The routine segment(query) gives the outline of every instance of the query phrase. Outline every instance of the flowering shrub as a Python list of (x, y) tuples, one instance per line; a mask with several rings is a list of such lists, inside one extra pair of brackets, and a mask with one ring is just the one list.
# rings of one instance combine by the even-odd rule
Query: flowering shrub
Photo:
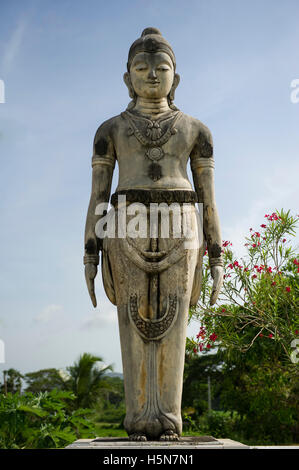
[(274, 342), (276, 347), (290, 360), (292, 350), (291, 341), (298, 336), (299, 328), (298, 320), (299, 304), (299, 255), (292, 249), (289, 238), (295, 234), (298, 217), (290, 215), (290, 211), (281, 210), (265, 216), (265, 220), (257, 232), (251, 227), (245, 243), (248, 254), (238, 261), (232, 250), (230, 241), (223, 241), (223, 255), (225, 270), (223, 289), (216, 304), (212, 308), (209, 304), (212, 282), (207, 260), (204, 267), (201, 301), (196, 308), (190, 311), (190, 318), (199, 320), (201, 326), (196, 338), (189, 339), (187, 345), (189, 349), (196, 353), (208, 350), (216, 346), (227, 350), (236, 349), (244, 353), (257, 341)]
[[(223, 241), (223, 256), (225, 268), (224, 284), (218, 301), (212, 308), (209, 304), (212, 283), (207, 257), (204, 265), (202, 293), (199, 305), (190, 311), (190, 319), (197, 319), (200, 323), (199, 333), (194, 337), (187, 340), (187, 359), (199, 365), (193, 368), (193, 382), (203, 375), (201, 360), (209, 358), (213, 365), (210, 369), (212, 395), (217, 399), (217, 410), (235, 412), (240, 418), (235, 422), (232, 434), (226, 437), (235, 438), (233, 431), (238, 433), (240, 441), (250, 444), (274, 444), (297, 443), (299, 438), (299, 426), (298, 419), (299, 397), (298, 365), (292, 361), (293, 354), (292, 341), (299, 336), (298, 316), (299, 308), (299, 256), (291, 246), (290, 239), (295, 233), (298, 218), (283, 210), (266, 215), (258, 230), (250, 229), (245, 241), (246, 255), (239, 260), (233, 251), (230, 241)], [(190, 406), (197, 404), (194, 400), (184, 404)], [(201, 354), (210, 351), (217, 352), (212, 355)]]

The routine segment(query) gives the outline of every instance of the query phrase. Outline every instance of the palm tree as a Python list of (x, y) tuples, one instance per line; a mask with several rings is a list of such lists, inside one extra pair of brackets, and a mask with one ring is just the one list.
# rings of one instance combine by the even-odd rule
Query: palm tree
[(101, 382), (106, 371), (112, 369), (111, 365), (100, 367), (99, 368), (97, 363), (103, 363), (103, 359), (99, 356), (94, 356), (88, 353), (85, 353), (80, 356), (78, 361), (74, 365), (66, 368), (70, 375), (68, 382), (68, 386), (72, 390), (76, 397), (75, 404), (77, 408), (87, 408), (93, 405), (98, 397), (98, 393), (101, 386)]

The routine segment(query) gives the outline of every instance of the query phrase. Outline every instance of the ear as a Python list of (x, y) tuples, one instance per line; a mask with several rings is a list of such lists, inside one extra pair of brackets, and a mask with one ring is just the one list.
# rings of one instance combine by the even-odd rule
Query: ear
[(180, 75), (176, 73), (175, 72), (174, 79), (172, 87), (174, 91), (175, 91), (178, 85), (179, 85), (180, 79)]
[(124, 81), (128, 89), (130, 98), (133, 99), (135, 99), (135, 94), (131, 81), (129, 72), (125, 72), (123, 76)]
[(175, 91), (178, 85), (179, 85), (180, 79), (180, 75), (176, 73), (175, 73), (173, 81), (173, 84), (169, 94), (169, 98), (172, 103), (174, 101)]

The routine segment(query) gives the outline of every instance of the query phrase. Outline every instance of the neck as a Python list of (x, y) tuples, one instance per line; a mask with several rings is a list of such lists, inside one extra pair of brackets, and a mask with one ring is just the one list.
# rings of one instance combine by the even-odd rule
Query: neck
[(135, 105), (134, 109), (140, 113), (148, 116), (156, 118), (160, 115), (170, 110), (167, 99), (166, 97), (158, 99), (150, 99), (139, 97), (137, 97), (136, 105)]

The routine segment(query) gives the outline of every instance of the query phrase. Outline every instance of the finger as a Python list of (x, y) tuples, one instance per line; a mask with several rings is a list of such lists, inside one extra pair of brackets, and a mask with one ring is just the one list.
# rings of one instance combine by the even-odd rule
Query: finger
[(211, 306), (215, 304), (218, 296), (217, 293), (217, 291), (216, 290), (212, 290), (211, 296), (210, 299), (210, 304)]
[[(97, 302), (94, 290), (94, 287), (92, 286), (91, 285), (89, 289), (89, 293), (93, 306), (95, 307), (97, 306)], [(91, 281), (92, 283), (93, 285), (93, 281)]]
[(211, 306), (215, 304), (217, 300), (222, 284), (222, 279), (221, 277), (214, 281), (211, 295), (210, 300), (210, 304)]
[(97, 306), (97, 302), (94, 289), (94, 280), (91, 279), (86, 276), (86, 281), (88, 289), (89, 294), (93, 305), (95, 307)]

